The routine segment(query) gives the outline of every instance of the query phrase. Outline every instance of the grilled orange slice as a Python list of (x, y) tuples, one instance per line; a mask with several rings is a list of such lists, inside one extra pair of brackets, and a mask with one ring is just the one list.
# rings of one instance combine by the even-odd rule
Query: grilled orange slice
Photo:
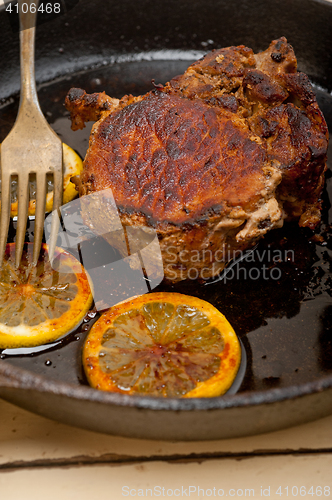
[[(74, 185), (70, 179), (75, 176), (79, 175), (83, 169), (83, 164), (81, 159), (76, 152), (67, 145), (63, 143), (63, 167), (64, 171), (63, 186), (63, 204), (68, 203), (78, 195)], [(29, 200), (28, 214), (31, 216), (35, 214), (36, 200), (35, 201), (36, 191), (36, 176), (32, 176), (30, 179), (29, 191), (30, 201)], [(47, 191), (45, 212), (52, 212), (53, 202), (53, 182), (52, 175), (47, 175)], [(17, 177), (13, 176), (11, 186), (12, 203), (11, 204), (11, 217), (17, 216), (18, 207), (17, 196)]]
[(197, 298), (176, 293), (159, 292), (140, 296), (121, 303), (104, 313), (93, 326), (86, 339), (83, 351), (83, 364), (88, 381), (92, 387), (103, 390), (134, 395), (170, 397), (209, 397), (221, 395), (231, 386), (239, 367), (241, 356), (241, 348), (235, 332), (221, 312), (207, 302)]
[(32, 256), (33, 244), (27, 244), (24, 250), (20, 267), (15, 269), (15, 243), (7, 245), (4, 261), (0, 270), (0, 348), (30, 347), (44, 344), (55, 340), (74, 329), (81, 321), (92, 304), (92, 296), (88, 276), (78, 261), (70, 254), (61, 249), (56, 248), (55, 260), (61, 258), (61, 272), (55, 271), (48, 260), (47, 246), (43, 245), (37, 266), (32, 266)]

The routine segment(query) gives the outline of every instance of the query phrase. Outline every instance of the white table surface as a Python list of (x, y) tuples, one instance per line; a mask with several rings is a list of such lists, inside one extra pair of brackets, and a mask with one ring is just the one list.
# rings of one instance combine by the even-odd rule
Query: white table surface
[[(290, 493), (303, 486), (302, 493), (307, 492), (306, 498), (319, 498), (320, 489), (315, 488), (329, 486), (332, 499), (332, 416), (294, 428), (258, 436), (236, 439), (202, 442), (167, 442), (140, 440), (109, 436), (71, 427), (40, 417), (0, 400), (0, 499), (9, 500), (67, 500), (71, 499), (90, 500), (100, 497), (115, 500), (126, 498), (140, 498), (139, 493), (144, 494), (143, 498), (163, 498), (188, 497), (195, 499), (209, 497), (219, 498), (218, 491), (226, 496), (237, 498), (250, 496), (263, 497), (270, 493), (269, 498), (274, 499), (286, 498), (287, 488), (289, 498), (296, 498)], [(315, 495), (308, 494), (312, 485)], [(155, 495), (151, 497), (149, 489), (154, 491)], [(322, 493), (322, 498), (330, 498)], [(281, 497), (276, 491), (283, 492)]]

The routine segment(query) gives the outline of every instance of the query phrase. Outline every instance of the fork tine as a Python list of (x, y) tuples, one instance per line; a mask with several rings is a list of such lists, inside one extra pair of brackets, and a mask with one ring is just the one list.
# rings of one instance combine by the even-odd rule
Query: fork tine
[(49, 242), (49, 257), (50, 261), (52, 261), (54, 254), (57, 238), (61, 217), (60, 208), (62, 204), (63, 192), (63, 174), (62, 170), (60, 171), (55, 171), (54, 173), (53, 186), (54, 184), (53, 203), (52, 216), (50, 237)]
[(36, 199), (35, 222), (34, 235), (33, 258), (33, 264), (36, 265), (38, 260), (42, 242), (44, 222), (45, 215), (46, 193), (47, 190), (46, 177), (45, 173), (41, 172), (36, 172)]
[(1, 268), (4, 257), (8, 235), (8, 233), (10, 218), (11, 196), (11, 176), (9, 172), (2, 169), (1, 182), (2, 186), (1, 203), (1, 208), (0, 231), (0, 266)]
[(53, 210), (58, 210), (62, 204), (63, 192), (63, 175), (62, 170), (60, 171), (54, 171), (54, 193)]
[(16, 232), (15, 259), (15, 263), (17, 269), (20, 264), (21, 259), (25, 240), (26, 226), (28, 214), (29, 194), (29, 175), (25, 172), (21, 172), (19, 176), (17, 198), (18, 196), (18, 206), (17, 227)]

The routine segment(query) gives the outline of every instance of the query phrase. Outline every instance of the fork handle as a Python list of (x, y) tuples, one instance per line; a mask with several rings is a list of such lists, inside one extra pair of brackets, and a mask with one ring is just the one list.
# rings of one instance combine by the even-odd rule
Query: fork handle
[(20, 107), (25, 99), (30, 105), (34, 105), (40, 109), (36, 88), (35, 79), (34, 54), (35, 48), (35, 30), (39, 0), (18, 0), (19, 10), (20, 32), (20, 49), (21, 84)]

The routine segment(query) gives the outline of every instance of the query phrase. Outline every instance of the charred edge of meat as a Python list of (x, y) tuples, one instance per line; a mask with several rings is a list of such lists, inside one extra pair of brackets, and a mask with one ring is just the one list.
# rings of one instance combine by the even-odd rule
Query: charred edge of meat
[(91, 94), (87, 94), (84, 90), (77, 88), (72, 88), (67, 95), (65, 101), (65, 105), (71, 116), (73, 130), (83, 129), (85, 127), (85, 123), (89, 121), (96, 121), (100, 119), (105, 112), (109, 112), (116, 108), (120, 100), (111, 98), (105, 94), (105, 92)]

